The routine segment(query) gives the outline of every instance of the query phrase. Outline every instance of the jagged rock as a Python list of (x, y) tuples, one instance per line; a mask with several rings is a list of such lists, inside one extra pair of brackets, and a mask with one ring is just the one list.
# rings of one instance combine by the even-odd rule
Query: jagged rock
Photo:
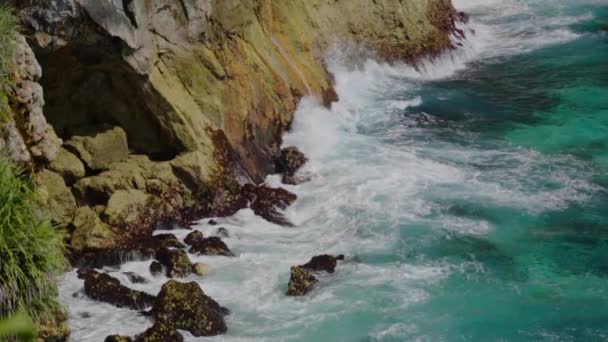
[(308, 263), (298, 266), (304, 269), (316, 272), (323, 271), (330, 273), (334, 273), (335, 269), (337, 265), (337, 261), (344, 260), (344, 255), (333, 256), (335, 255), (329, 255), (325, 254), (325, 255), (314, 256)]
[(200, 240), (194, 241), (191, 245), (189, 252), (194, 254), (209, 255), (235, 256), (234, 255), (223, 241), (218, 237), (208, 237)]
[(150, 282), (145, 278), (133, 272), (123, 272), (127, 277), (132, 284), (145, 284)]
[(79, 278), (84, 279), (84, 289), (86, 294), (93, 299), (101, 301), (120, 307), (125, 307), (137, 310), (141, 310), (154, 304), (156, 297), (140, 291), (130, 289), (120, 284), (119, 280), (107, 274), (94, 271), (81, 269), (78, 273)]
[(291, 272), (290, 279), (288, 285), (287, 296), (302, 296), (310, 292), (312, 288), (318, 281), (310, 272), (303, 268), (296, 266), (291, 267)]
[(307, 263), (303, 265), (291, 267), (291, 273), (289, 282), (287, 295), (292, 296), (301, 296), (307, 294), (318, 281), (318, 279), (311, 272), (321, 272), (334, 273), (337, 261), (344, 260), (344, 256), (340, 255), (336, 256), (332, 255), (318, 255), (320, 256), (315, 256)]
[(118, 242), (117, 233), (108, 225), (102, 222), (98, 215), (89, 207), (79, 207), (71, 225), (73, 231), (70, 244), (75, 251), (81, 251), (89, 249), (96, 250), (108, 249), (116, 246)]
[(104, 221), (114, 226), (127, 225), (137, 223), (140, 219), (140, 215), (145, 214), (143, 208), (151, 202), (152, 197), (140, 190), (130, 189), (132, 190), (118, 190), (111, 195), (102, 217)]
[(160, 323), (155, 323), (152, 327), (148, 329), (144, 332), (136, 337), (135, 342), (183, 342), (184, 340), (182, 335), (176, 330), (171, 326), (166, 324)]
[(189, 233), (184, 240), (185, 243), (191, 246), (197, 243), (199, 243), (204, 239), (204, 235), (200, 232), (198, 231), (194, 231), (190, 233)]
[(210, 270), (209, 269), (208, 265), (207, 265), (203, 263), (196, 263), (192, 265), (193, 274), (194, 273), (199, 276), (204, 276), (208, 274)]
[(84, 165), (80, 159), (70, 152), (64, 148), (60, 148), (55, 158), (51, 163), (48, 168), (53, 171), (56, 172), (62, 176), (67, 184), (72, 184), (81, 178), (85, 177), (85, 170)]
[(105, 338), (104, 342), (131, 342), (133, 341), (130, 337), (118, 335), (110, 335)]
[(296, 147), (292, 146), (291, 147), (287, 147), (281, 150), (280, 156), (276, 159), (276, 173), (283, 173), (282, 182), (286, 184), (295, 185), (301, 183), (303, 180), (295, 176), (296, 172), (308, 161), (307, 157)]
[(230, 236), (228, 230), (226, 228), (222, 227), (221, 227), (216, 231), (216, 235), (217, 235), (224, 238), (228, 238)]
[(72, 193), (65, 183), (62, 177), (56, 173), (48, 170), (43, 170), (36, 175), (36, 180), (39, 186), (38, 191), (40, 195), (39, 198), (44, 211), (49, 215), (53, 223), (64, 226), (71, 222), (76, 212), (76, 201)]
[(156, 276), (161, 274), (163, 270), (163, 267), (161, 263), (157, 261), (153, 261), (150, 265), (150, 267), (149, 268), (152, 275)]
[(156, 259), (163, 265), (167, 268), (167, 277), (173, 278), (174, 277), (185, 277), (192, 273), (192, 264), (187, 255), (185, 251), (181, 250), (176, 250), (165, 248), (161, 248), (156, 253)]
[(129, 152), (127, 142), (127, 137), (125, 131), (119, 127), (102, 126), (96, 127), (86, 128), (81, 136), (75, 136), (65, 143), (65, 148), (80, 158), (87, 167), (92, 170), (104, 170), (109, 169), (111, 164), (126, 160)]
[(153, 313), (156, 321), (178, 329), (188, 331), (193, 335), (197, 337), (202, 336), (213, 336), (225, 333), (228, 330), (223, 317), (230, 312), (220, 305), (214, 300), (206, 295), (196, 282), (182, 283), (172, 280), (170, 280), (162, 286), (153, 309)]
[(281, 225), (291, 226), (291, 223), (277, 210), (284, 210), (297, 199), (296, 195), (282, 188), (271, 188), (265, 185), (257, 186), (250, 184), (246, 184), (242, 190), (243, 196), (249, 201), (249, 205), (256, 215), (260, 216), (269, 221)]

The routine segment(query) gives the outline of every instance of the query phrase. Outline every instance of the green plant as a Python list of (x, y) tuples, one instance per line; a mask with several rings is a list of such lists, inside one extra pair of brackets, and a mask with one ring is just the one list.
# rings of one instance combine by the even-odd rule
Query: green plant
[(13, 9), (5, 5), (0, 5), (0, 123), (8, 120), (8, 100), (7, 93), (12, 85), (9, 73), (10, 65), (14, 51), (14, 35), (17, 31), (18, 23)]
[(31, 319), (25, 311), (21, 310), (15, 314), (6, 319), (0, 321), (0, 339), (5, 338), (17, 337), (20, 341), (32, 341), (36, 335), (36, 329)]
[(56, 298), (56, 276), (66, 268), (65, 251), (62, 233), (55, 229), (48, 221), (41, 219), (35, 208), (37, 196), (32, 181), (20, 170), (5, 157), (0, 154), (0, 313), (0, 317), (7, 317), (20, 307), (24, 307), (32, 318), (39, 322), (52, 320), (59, 308)]

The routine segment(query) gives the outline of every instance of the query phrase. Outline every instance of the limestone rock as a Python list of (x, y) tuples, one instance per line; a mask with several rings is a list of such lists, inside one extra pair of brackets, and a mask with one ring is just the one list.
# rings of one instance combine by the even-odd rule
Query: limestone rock
[(291, 267), (291, 272), (290, 279), (288, 285), (287, 296), (302, 296), (306, 294), (312, 290), (312, 287), (319, 281), (310, 272), (303, 268), (296, 266)]
[(90, 270), (79, 270), (79, 277), (84, 280), (84, 289), (86, 294), (90, 297), (97, 300), (109, 303), (118, 307), (124, 307), (136, 310), (141, 310), (146, 308), (152, 306), (155, 301), (155, 297), (144, 292), (133, 290), (121, 285), (119, 280), (105, 273), (101, 273)]
[(166, 267), (167, 271), (167, 277), (173, 278), (174, 277), (185, 277), (192, 273), (192, 264), (185, 251), (181, 250), (177, 250), (166, 248), (162, 248), (156, 252), (156, 258), (162, 265)]
[(111, 195), (106, 208), (102, 216), (103, 220), (113, 226), (136, 224), (143, 212), (144, 207), (149, 204), (151, 197), (142, 191), (133, 189), (129, 190), (118, 190)]
[(72, 193), (65, 183), (62, 177), (56, 173), (48, 170), (43, 170), (35, 176), (39, 187), (38, 191), (44, 195), (38, 196), (43, 199), (42, 208), (54, 223), (65, 226), (71, 222), (76, 212), (76, 201)]
[(72, 184), (79, 179), (85, 177), (85, 169), (83, 164), (81, 160), (73, 154), (65, 149), (64, 148), (60, 148), (55, 158), (48, 168), (53, 171), (59, 174), (63, 177), (67, 184)]
[(135, 342), (183, 342), (184, 340), (183, 336), (176, 330), (171, 326), (166, 324), (160, 323), (155, 323), (152, 327), (148, 329), (144, 332), (136, 337)]
[(129, 152), (126, 133), (121, 127), (107, 127), (96, 127), (88, 129), (83, 133), (87, 135), (73, 137), (65, 143), (65, 148), (80, 158), (89, 169), (94, 170), (105, 170), (109, 169), (111, 164), (126, 160)]
[(79, 207), (72, 223), (72, 227), (73, 231), (70, 244), (75, 251), (82, 251), (88, 249), (103, 249), (112, 248), (117, 245), (117, 234), (111, 227), (101, 221), (98, 215), (89, 207)]
[(170, 280), (162, 286), (161, 290), (157, 297), (157, 301), (153, 309), (153, 313), (156, 321), (178, 329), (188, 331), (193, 335), (197, 337), (202, 336), (213, 336), (225, 333), (228, 330), (223, 317), (230, 312), (220, 305), (214, 300), (206, 295), (196, 282), (182, 283), (172, 280)]

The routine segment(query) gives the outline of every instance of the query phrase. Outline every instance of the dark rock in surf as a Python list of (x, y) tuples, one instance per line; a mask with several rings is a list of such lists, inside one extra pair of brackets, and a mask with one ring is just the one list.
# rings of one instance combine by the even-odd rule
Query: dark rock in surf
[(92, 270), (84, 269), (78, 270), (78, 277), (84, 280), (84, 288), (85, 294), (91, 298), (111, 304), (120, 307), (124, 307), (137, 310), (141, 310), (145, 308), (153, 305), (156, 299), (155, 297), (144, 292), (133, 290), (125, 286), (121, 285), (119, 280), (105, 273), (100, 273)]
[(118, 335), (110, 335), (105, 338), (104, 342), (131, 342), (133, 341), (130, 337)]
[(234, 256), (226, 244), (218, 237), (210, 237), (194, 241), (191, 245), (189, 252), (194, 254), (209, 255)]
[(169, 325), (161, 323), (156, 323), (151, 327), (141, 334), (136, 336), (135, 342), (183, 342), (184, 340), (183, 336), (173, 327)]
[(155, 276), (160, 275), (162, 272), (163, 271), (163, 267), (161, 263), (155, 260), (150, 265), (149, 269), (151, 274)]
[(295, 185), (301, 183), (305, 180), (295, 176), (296, 172), (308, 161), (307, 157), (296, 147), (293, 146), (282, 149), (279, 157), (275, 160), (276, 168), (276, 172), (283, 174), (282, 182), (285, 184)]
[(216, 231), (216, 235), (220, 237), (227, 238), (230, 236), (228, 230), (226, 228), (222, 227), (221, 227)]
[(186, 246), (180, 242), (174, 234), (158, 234), (151, 237), (142, 242), (142, 247), (157, 250), (164, 248), (175, 248), (182, 249)]
[(162, 265), (166, 267), (167, 272), (166, 273), (167, 277), (173, 278), (174, 277), (185, 277), (191, 274), (192, 268), (192, 264), (185, 251), (181, 250), (174, 249), (162, 248), (156, 252), (156, 258)]
[(204, 238), (204, 236), (201, 232), (197, 231), (193, 231), (187, 235), (184, 241), (186, 244), (191, 246), (203, 240)]
[(129, 280), (132, 284), (143, 284), (148, 283), (148, 280), (141, 276), (133, 272), (123, 272), (124, 276), (125, 274)]
[(315, 284), (318, 282), (317, 278), (309, 271), (301, 267), (297, 266), (291, 267), (291, 272), (290, 279), (288, 285), (287, 296), (302, 296), (310, 292)]
[(279, 211), (285, 209), (297, 199), (296, 195), (282, 188), (271, 188), (265, 185), (257, 186), (250, 184), (243, 185), (242, 194), (247, 200), (251, 209), (253, 210), (255, 214), (262, 217), (268, 221), (277, 224), (287, 226), (293, 226)]
[(298, 266), (307, 270), (316, 272), (323, 271), (330, 273), (334, 273), (335, 269), (337, 265), (337, 261), (341, 261), (344, 260), (344, 255), (337, 255), (339, 256), (329, 255), (325, 254), (325, 255), (314, 256), (308, 263)]
[(187, 331), (196, 337), (203, 336), (213, 336), (222, 334), (227, 331), (227, 327), (224, 318), (230, 311), (223, 307), (214, 300), (205, 294), (196, 282), (183, 283), (171, 280), (163, 285), (153, 309), (153, 313), (157, 323), (165, 324), (174, 328)]

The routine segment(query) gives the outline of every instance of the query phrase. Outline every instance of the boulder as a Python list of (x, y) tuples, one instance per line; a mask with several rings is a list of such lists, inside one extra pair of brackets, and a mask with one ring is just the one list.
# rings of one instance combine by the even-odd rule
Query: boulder
[(152, 199), (152, 197), (140, 190), (131, 189), (129, 190), (118, 190), (112, 194), (102, 215), (103, 220), (113, 226), (122, 226), (136, 224), (140, 219), (140, 215), (144, 214), (144, 208)]
[(82, 251), (88, 249), (106, 249), (115, 247), (118, 242), (118, 235), (110, 226), (102, 222), (98, 215), (89, 207), (86, 206), (78, 208), (71, 226), (73, 230), (70, 246), (76, 251)]
[(319, 281), (310, 272), (303, 268), (298, 266), (291, 267), (291, 272), (290, 279), (288, 285), (287, 296), (302, 296), (306, 294), (312, 290), (312, 287)]
[(293, 225), (278, 211), (285, 209), (297, 199), (296, 195), (282, 188), (271, 188), (265, 185), (257, 186), (250, 184), (243, 185), (242, 193), (249, 203), (250, 207), (256, 215), (260, 216), (270, 222), (281, 225), (289, 226)]
[(82, 160), (86, 167), (96, 171), (109, 169), (111, 164), (126, 160), (129, 152), (127, 141), (127, 136), (124, 130), (119, 127), (102, 126), (98, 127), (92, 127), (84, 130), (81, 135), (73, 137), (65, 143), (65, 148)]
[(161, 323), (182, 330), (186, 330), (196, 337), (203, 336), (213, 336), (222, 334), (227, 331), (227, 327), (224, 318), (230, 311), (220, 305), (214, 300), (206, 295), (196, 282), (183, 283), (171, 280), (162, 286), (160, 293), (152, 311), (157, 323)]
[(150, 265), (149, 268), (150, 272), (153, 276), (157, 276), (161, 274), (163, 270), (163, 267), (161, 263), (157, 261), (153, 261)]
[(160, 323), (156, 323), (151, 327), (141, 334), (136, 336), (135, 342), (183, 342), (184, 340), (183, 336), (176, 330), (171, 326), (166, 324)]
[(220, 237), (227, 238), (230, 236), (228, 230), (226, 229), (227, 228), (221, 227), (217, 229), (216, 234), (216, 235)]
[(174, 277), (185, 277), (192, 273), (192, 264), (185, 251), (181, 250), (165, 248), (160, 248), (156, 253), (156, 258), (162, 265), (166, 267), (167, 271), (167, 277), (173, 278)]
[(283, 174), (282, 182), (286, 184), (295, 185), (301, 183), (303, 180), (295, 176), (296, 172), (309, 160), (307, 158), (297, 147), (291, 146), (282, 149), (280, 155), (275, 161), (276, 167), (276, 172)]
[(211, 237), (207, 238), (204, 238), (200, 240), (192, 241), (191, 247), (189, 251), (190, 253), (204, 255), (215, 255), (230, 256), (234, 256), (234, 255), (223, 241), (218, 237)]
[(101, 301), (120, 307), (124, 307), (136, 310), (142, 310), (153, 305), (156, 299), (155, 297), (144, 292), (130, 289), (128, 287), (121, 285), (119, 280), (105, 273), (101, 273), (91, 270), (82, 269), (78, 271), (79, 278), (84, 279), (84, 289), (86, 294), (93, 299)]
[(67, 184), (72, 184), (81, 178), (85, 177), (85, 169), (84, 165), (80, 159), (75, 155), (64, 148), (60, 148), (57, 155), (48, 167), (51, 170), (61, 175), (64, 179)]
[(132, 284), (145, 284), (150, 282), (145, 278), (133, 272), (123, 272), (124, 276), (125, 274), (129, 280)]
[(147, 248), (154, 250), (158, 250), (164, 248), (174, 248), (181, 249), (186, 248), (184, 244), (180, 242), (174, 234), (157, 234), (147, 239), (142, 242), (142, 247)]
[(324, 271), (330, 273), (334, 273), (338, 261), (344, 260), (344, 255), (333, 256), (335, 255), (329, 255), (325, 254), (325, 255), (314, 256), (308, 263), (298, 266), (304, 269), (311, 271), (316, 272)]
[(65, 183), (64, 179), (58, 174), (49, 170), (43, 170), (36, 175), (36, 180), (39, 186), (38, 190), (40, 195), (39, 197), (43, 211), (49, 216), (52, 222), (59, 225), (65, 226), (71, 222), (75, 215), (77, 206), (76, 201), (72, 193)]
[(189, 233), (184, 240), (185, 243), (191, 246), (197, 243), (198, 243), (204, 239), (204, 235), (200, 232), (198, 231), (194, 231), (190, 233)]

